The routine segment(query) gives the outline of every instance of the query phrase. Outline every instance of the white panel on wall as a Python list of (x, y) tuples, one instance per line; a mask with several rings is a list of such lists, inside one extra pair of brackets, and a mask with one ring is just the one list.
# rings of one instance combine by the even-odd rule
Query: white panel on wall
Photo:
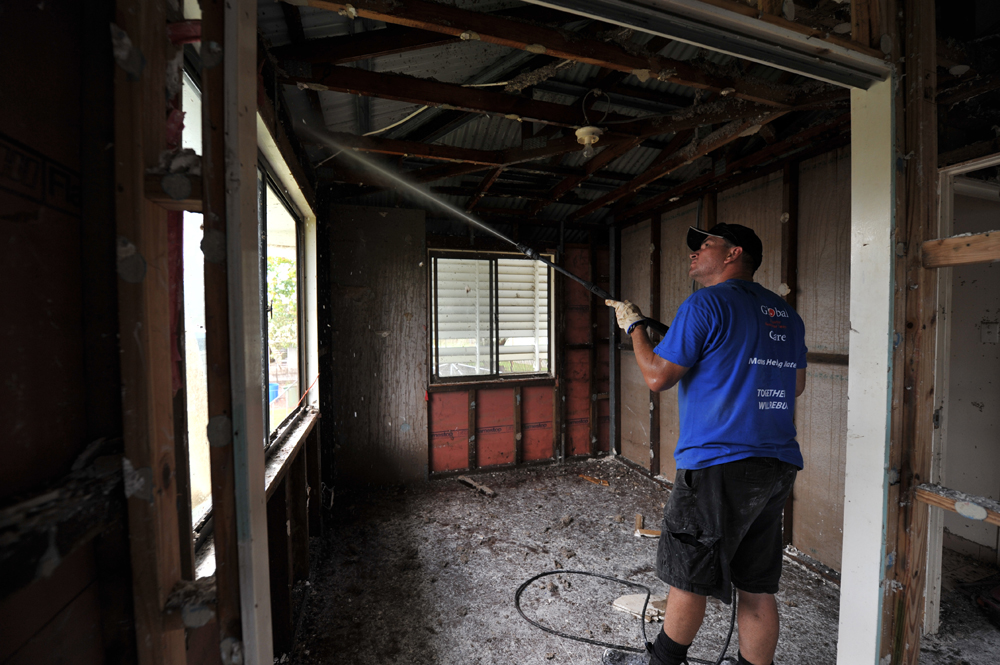
[[(798, 272), (797, 310), (805, 322), (807, 346), (811, 352), (846, 355), (849, 349), (850, 267), (850, 149), (844, 148), (803, 162), (800, 166)], [(796, 426), (805, 464), (794, 487), (793, 546), (836, 570), (841, 569), (847, 417), (847, 366), (811, 363), (807, 371), (807, 389), (796, 403)]]
[[(693, 282), (688, 275), (690, 249), (686, 245), (686, 238), (689, 227), (698, 225), (698, 204), (694, 203), (664, 215), (661, 221), (661, 297), (660, 310), (661, 320), (669, 325), (676, 314), (678, 308), (685, 298), (693, 292)], [(676, 388), (660, 394), (660, 475), (672, 481), (676, 473), (676, 465), (673, 455), (679, 435), (679, 420)]]
[(763, 246), (763, 261), (755, 276), (755, 281), (773, 291), (777, 291), (780, 281), (780, 268), (782, 196), (783, 186), (782, 172), (778, 172), (772, 174), (718, 194), (717, 222), (741, 224), (754, 230), (761, 239)]
[[(631, 352), (624, 351), (620, 354), (621, 362), (621, 389), (622, 393), (621, 426), (621, 448), (623, 456), (648, 469), (650, 465), (649, 448), (649, 391)], [(650, 293), (649, 283), (650, 267), (650, 222), (646, 221), (623, 229), (621, 240), (621, 274), (622, 278), (621, 297), (638, 305), (645, 313), (649, 313)]]

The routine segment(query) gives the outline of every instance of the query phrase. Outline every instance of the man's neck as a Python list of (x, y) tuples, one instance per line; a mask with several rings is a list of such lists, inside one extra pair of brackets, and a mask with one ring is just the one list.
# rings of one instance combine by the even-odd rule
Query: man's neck
[(732, 279), (737, 279), (745, 281), (753, 282), (753, 275), (742, 272), (731, 273), (727, 271), (721, 274), (713, 276), (709, 279), (698, 282), (703, 287), (709, 287), (717, 285)]

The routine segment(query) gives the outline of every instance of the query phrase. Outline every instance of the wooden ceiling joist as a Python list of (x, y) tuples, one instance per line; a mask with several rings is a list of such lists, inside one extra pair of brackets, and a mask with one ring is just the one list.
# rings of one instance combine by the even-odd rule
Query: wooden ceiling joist
[[(353, 67), (335, 66), (323, 69), (323, 73), (316, 77), (289, 76), (283, 81), (299, 84), (303, 87), (320, 90), (327, 90), (470, 112), (500, 114), (512, 119), (573, 127), (585, 124), (581, 109), (550, 102), (539, 101), (480, 88), (467, 87), (403, 75), (359, 70)], [(615, 114), (615, 120), (622, 120), (628, 117)]]
[(474, 39), (531, 52), (634, 74), (641, 80), (652, 78), (689, 87), (726, 93), (745, 100), (780, 107), (791, 105), (795, 89), (748, 77), (730, 77), (707, 72), (690, 63), (649, 55), (634, 54), (615, 44), (589, 38), (573, 38), (557, 29), (419, 0), (357, 0), (352, 4), (318, 0), (306, 0), (309, 6), (458, 37), (465, 40)]
[(755, 127), (765, 125), (784, 115), (784, 111), (772, 111), (762, 115), (733, 121), (696, 143), (690, 145), (679, 151), (672, 157), (656, 168), (650, 169), (632, 181), (592, 202), (571, 214), (568, 219), (576, 220), (612, 203), (687, 164), (739, 138)]
[(339, 149), (349, 149), (372, 153), (401, 156), (410, 155), (427, 159), (493, 166), (503, 165), (503, 153), (499, 151), (488, 151), (393, 139), (383, 139), (375, 136), (363, 137), (348, 133), (336, 132), (328, 132), (323, 135)]
[(482, 180), (475, 193), (469, 199), (466, 204), (466, 212), (471, 212), (487, 193), (492, 185), (495, 183), (504, 170), (502, 166), (494, 169)]
[(553, 189), (550, 197), (533, 205), (530, 211), (535, 214), (548, 205), (557, 201), (595, 173), (637, 146), (642, 140), (636, 138), (629, 141), (624, 141), (616, 145), (612, 145), (605, 148), (588, 161), (584, 166), (584, 173), (566, 178)]
[[(272, 54), (280, 60), (317, 64), (343, 64), (452, 43), (459, 41), (458, 37), (408, 28), (389, 27), (384, 29), (350, 35), (322, 38), (281, 46), (271, 49)], [(287, 3), (281, 3), (285, 7), (291, 7)]]
[[(806, 147), (817, 138), (827, 133), (843, 131), (850, 123), (850, 113), (840, 116), (828, 122), (816, 125), (783, 140), (772, 144), (744, 158), (727, 164), (723, 177), (728, 177), (745, 170), (752, 169), (789, 153)], [(624, 220), (632, 219), (653, 214), (669, 201), (717, 180), (719, 176), (713, 172), (691, 180), (645, 201), (624, 212), (620, 217)]]
[(715, 193), (753, 181), (780, 170), (791, 164), (836, 150), (850, 144), (849, 134), (843, 133), (811, 143), (808, 147), (751, 169), (728, 169), (721, 174), (709, 173), (696, 179), (675, 186), (669, 196), (661, 198), (662, 205), (634, 215), (627, 207), (624, 213), (615, 212), (616, 225), (623, 227), (640, 222), (657, 214), (662, 215), (702, 198), (708, 194)]

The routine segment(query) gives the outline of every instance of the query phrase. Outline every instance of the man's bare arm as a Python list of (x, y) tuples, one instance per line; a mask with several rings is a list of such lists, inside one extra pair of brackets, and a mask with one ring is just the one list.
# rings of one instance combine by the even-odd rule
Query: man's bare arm
[(806, 368), (801, 368), (796, 370), (796, 391), (795, 393), (796, 397), (800, 396), (803, 392), (805, 388), (806, 384)]
[(667, 390), (674, 386), (688, 370), (689, 368), (675, 364), (655, 354), (653, 346), (647, 335), (645, 326), (640, 324), (634, 327), (631, 336), (637, 363), (650, 390), (658, 392)]

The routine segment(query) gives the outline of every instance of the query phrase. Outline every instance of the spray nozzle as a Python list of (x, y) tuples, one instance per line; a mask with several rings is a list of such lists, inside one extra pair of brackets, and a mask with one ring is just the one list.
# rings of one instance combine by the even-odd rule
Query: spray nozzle
[(529, 258), (536, 261), (541, 260), (541, 258), (537, 251), (526, 245), (522, 243), (518, 243), (516, 246), (518, 250)]

